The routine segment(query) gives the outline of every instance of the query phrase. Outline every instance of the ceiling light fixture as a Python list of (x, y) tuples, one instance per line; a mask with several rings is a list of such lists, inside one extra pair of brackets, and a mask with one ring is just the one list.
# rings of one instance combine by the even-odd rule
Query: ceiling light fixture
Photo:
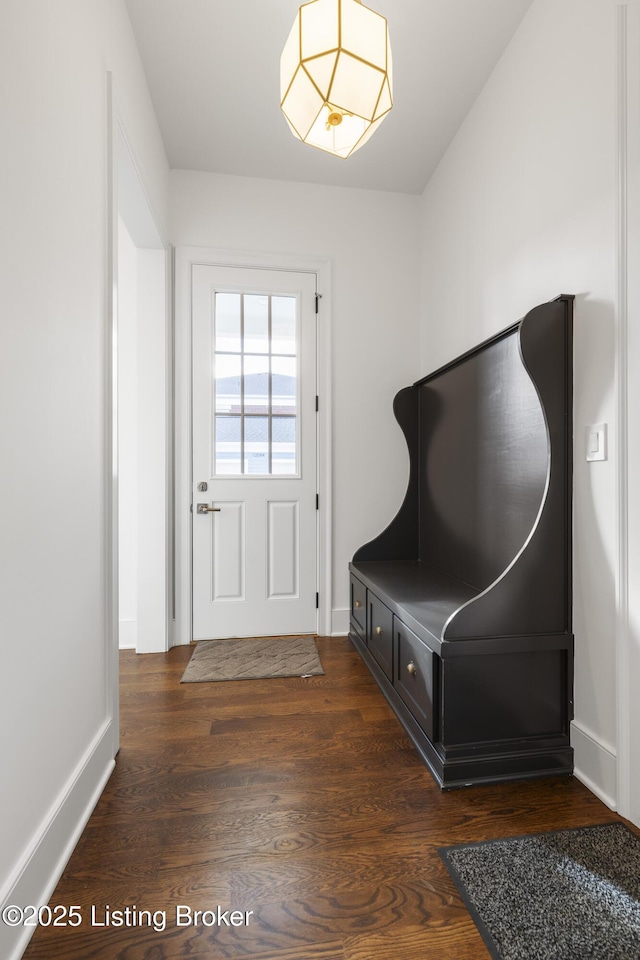
[(356, 0), (311, 0), (300, 7), (281, 56), (281, 108), (293, 134), (302, 141), (342, 158), (347, 158), (367, 141), (392, 108), (391, 52), (387, 19)]

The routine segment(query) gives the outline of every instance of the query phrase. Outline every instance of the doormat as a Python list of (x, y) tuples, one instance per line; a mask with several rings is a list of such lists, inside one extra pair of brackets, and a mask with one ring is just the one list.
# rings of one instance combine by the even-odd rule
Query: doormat
[(180, 682), (212, 682), (216, 681), (280, 677), (324, 675), (313, 636), (303, 636), (199, 641)]
[(440, 853), (493, 958), (502, 960), (640, 960), (640, 840), (628, 827), (619, 822), (537, 835), (442, 848)]

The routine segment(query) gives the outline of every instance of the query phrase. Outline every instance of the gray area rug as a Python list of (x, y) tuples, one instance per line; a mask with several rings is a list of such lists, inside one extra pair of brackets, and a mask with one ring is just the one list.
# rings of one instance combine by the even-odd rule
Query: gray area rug
[(452, 876), (492, 956), (500, 960), (640, 960), (640, 840), (623, 823), (600, 825), (525, 837), (443, 848), (439, 851)]
[(261, 678), (324, 675), (313, 636), (303, 636), (199, 641), (183, 676), (181, 682), (202, 682)]

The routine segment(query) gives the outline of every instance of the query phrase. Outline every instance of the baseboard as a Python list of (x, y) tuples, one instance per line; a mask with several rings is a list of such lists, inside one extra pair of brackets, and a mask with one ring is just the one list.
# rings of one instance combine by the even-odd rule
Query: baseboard
[(189, 646), (195, 641), (182, 637), (180, 637), (176, 631), (173, 635), (173, 641), (171, 645), (172, 647), (183, 646)]
[[(330, 636), (346, 636), (349, 632), (349, 620), (350, 612), (348, 608), (343, 609), (333, 609), (331, 615), (331, 625)], [(184, 640), (179, 638), (177, 630), (174, 629), (170, 635), (172, 640), (171, 647), (185, 645), (190, 645), (191, 641), (187, 639)], [(174, 628), (176, 622), (173, 620)]]
[[(14, 904), (23, 907), (29, 905), (40, 906), (48, 902), (115, 765), (111, 750), (111, 723), (109, 719), (103, 726), (41, 824), (28, 848), (0, 894), (0, 907)], [(0, 923), (0, 956), (13, 960), (20, 960), (34, 928), (9, 927)]]
[(137, 645), (137, 620), (119, 620), (119, 649), (136, 649)]
[(337, 609), (332, 609), (331, 624), (331, 636), (343, 636), (349, 634), (349, 628), (350, 612), (349, 608)]
[(603, 802), (613, 810), (617, 809), (616, 796), (617, 772), (616, 768), (617, 762), (616, 754), (611, 748), (604, 745), (591, 732), (574, 720), (571, 725), (571, 742), (574, 749), (574, 775)]

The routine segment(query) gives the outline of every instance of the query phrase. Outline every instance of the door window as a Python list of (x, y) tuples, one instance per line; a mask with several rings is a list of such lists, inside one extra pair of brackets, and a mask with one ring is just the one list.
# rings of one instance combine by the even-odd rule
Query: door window
[(299, 458), (298, 309), (297, 297), (229, 292), (215, 292), (213, 310), (214, 476), (299, 476)]

